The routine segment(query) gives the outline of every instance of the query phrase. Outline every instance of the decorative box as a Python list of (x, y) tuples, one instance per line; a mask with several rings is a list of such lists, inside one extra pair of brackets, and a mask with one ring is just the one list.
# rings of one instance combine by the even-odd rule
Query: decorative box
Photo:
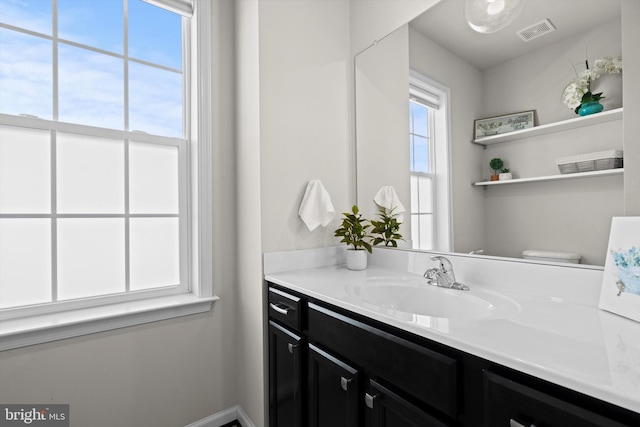
[(623, 168), (623, 150), (609, 150), (605, 151), (595, 152), (555, 159), (561, 174), (565, 174), (603, 170), (618, 168)]

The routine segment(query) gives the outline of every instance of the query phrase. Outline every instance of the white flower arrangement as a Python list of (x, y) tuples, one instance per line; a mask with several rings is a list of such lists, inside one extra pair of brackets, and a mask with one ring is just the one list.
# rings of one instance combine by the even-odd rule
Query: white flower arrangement
[(622, 57), (606, 57), (595, 61), (592, 68), (589, 68), (588, 61), (585, 61), (586, 69), (578, 74), (577, 78), (568, 85), (565, 89), (562, 96), (563, 103), (569, 108), (577, 113), (582, 103), (592, 101), (597, 101), (603, 98), (602, 93), (596, 94), (591, 94), (591, 81), (595, 80), (604, 75), (621, 73), (622, 69)]

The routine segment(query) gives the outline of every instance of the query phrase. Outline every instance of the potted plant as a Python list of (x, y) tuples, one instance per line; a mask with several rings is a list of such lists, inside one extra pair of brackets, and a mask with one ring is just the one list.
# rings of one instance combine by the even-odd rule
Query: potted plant
[(501, 172), (499, 175), (499, 180), (509, 180), (513, 178), (512, 173), (511, 173), (509, 168), (503, 168), (502, 167)]
[(490, 160), (490, 164), (489, 164), (491, 169), (494, 170), (494, 174), (491, 177), (491, 181), (495, 181), (499, 180), (499, 175), (497, 171), (502, 169), (504, 165), (504, 162), (499, 158), (494, 158)]
[(396, 240), (404, 240), (399, 232), (401, 223), (397, 219), (397, 215), (393, 213), (394, 208), (388, 214), (385, 208), (381, 207), (378, 214), (380, 221), (370, 220), (372, 227), (371, 233), (373, 238), (371, 242), (374, 246), (382, 243), (386, 246), (398, 247)]
[(364, 270), (367, 266), (367, 252), (372, 253), (372, 246), (366, 239), (371, 238), (367, 233), (367, 229), (371, 227), (371, 224), (367, 224), (368, 220), (364, 219), (360, 213), (357, 205), (354, 205), (350, 213), (348, 212), (343, 213), (343, 220), (341, 226), (335, 230), (335, 236), (342, 237), (341, 243), (347, 243), (346, 263), (349, 270)]

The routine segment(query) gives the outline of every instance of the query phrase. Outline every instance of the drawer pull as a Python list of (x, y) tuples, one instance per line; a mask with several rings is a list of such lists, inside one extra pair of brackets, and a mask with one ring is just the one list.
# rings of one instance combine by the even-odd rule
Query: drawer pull
[(287, 316), (292, 309), (281, 304), (278, 304), (270, 303), (270, 307), (275, 311), (283, 315)]
[(298, 346), (298, 345), (290, 343), (288, 343), (288, 349), (289, 353), (293, 354), (295, 350)]
[(341, 387), (344, 391), (348, 391), (349, 385), (351, 383), (352, 379), (346, 379), (345, 377), (341, 377)]
[[(526, 427), (525, 425), (520, 423), (517, 421), (513, 419), (510, 419), (510, 427)], [(537, 427), (533, 424), (531, 424), (530, 427)]]
[(370, 409), (374, 409), (375, 403), (375, 401), (377, 397), (377, 395), (375, 395), (373, 396), (368, 393), (366, 393), (365, 396), (365, 402), (366, 406)]

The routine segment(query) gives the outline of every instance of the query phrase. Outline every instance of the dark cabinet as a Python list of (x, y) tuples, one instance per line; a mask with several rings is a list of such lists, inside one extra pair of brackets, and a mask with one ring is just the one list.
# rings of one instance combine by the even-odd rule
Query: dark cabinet
[(568, 426), (605, 427), (640, 426), (640, 414), (630, 411), (526, 374), (311, 298), (273, 286), (269, 288), (269, 357), (270, 427), (521, 427), (564, 427)]
[(381, 385), (374, 380), (370, 380), (369, 389), (365, 396), (365, 403), (370, 413), (367, 416), (368, 422), (367, 426), (374, 427), (445, 427), (448, 425), (435, 418), (425, 411), (409, 402), (389, 389)]
[(270, 320), (269, 325), (269, 376), (270, 380), (269, 387), (269, 426), (274, 427), (303, 427), (304, 406), (303, 395), (303, 361), (304, 339), (274, 322)]
[[(497, 426), (524, 427), (534, 426), (539, 427), (563, 427), (570, 426), (593, 427), (621, 427), (632, 424), (621, 423), (596, 412), (590, 408), (579, 407), (571, 403), (528, 386), (485, 370), (484, 375), (484, 426), (489, 427)], [(640, 418), (636, 418), (636, 422), (640, 423)]]
[(335, 351), (342, 356), (363, 367), (370, 377), (383, 379), (386, 384), (392, 384), (409, 395), (451, 418), (457, 418), (458, 396), (457, 390), (458, 380), (458, 363), (456, 359), (399, 337), (330, 309), (309, 302), (308, 309), (308, 335), (309, 339)]
[(360, 375), (357, 369), (312, 344), (309, 344), (308, 353), (308, 391), (308, 397), (309, 427), (358, 427), (360, 423), (360, 412), (359, 403), (361, 395)]

